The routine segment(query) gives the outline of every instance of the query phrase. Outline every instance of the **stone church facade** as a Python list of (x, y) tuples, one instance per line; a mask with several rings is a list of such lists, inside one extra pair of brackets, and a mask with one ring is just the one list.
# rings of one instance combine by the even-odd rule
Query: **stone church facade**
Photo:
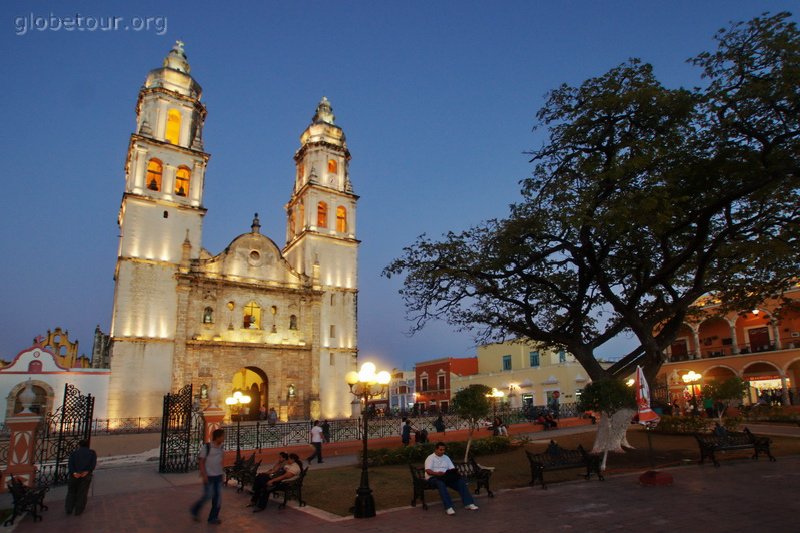
[(192, 78), (182, 43), (178, 42), (164, 61), (163, 67), (150, 72), (138, 96), (136, 132), (131, 135), (126, 164), (125, 186), (118, 220), (121, 232), (115, 276), (115, 291), (111, 332), (111, 371), (108, 417), (161, 416), (163, 396), (191, 383), (200, 401), (224, 405), (224, 398), (237, 390), (251, 395), (250, 414), (274, 407), (282, 419), (349, 417), (351, 397), (343, 376), (357, 365), (357, 275), (356, 202), (348, 172), (350, 156), (342, 129), (337, 125), (329, 102), (324, 97), (300, 139), (301, 145), (295, 155), (296, 170), (287, 209), (286, 243), (282, 249), (261, 232), (257, 213), (248, 230), (232, 240), (225, 250), (214, 256), (202, 246), (204, 180), (210, 155), (204, 150), (202, 132), (206, 117), (199, 84)]

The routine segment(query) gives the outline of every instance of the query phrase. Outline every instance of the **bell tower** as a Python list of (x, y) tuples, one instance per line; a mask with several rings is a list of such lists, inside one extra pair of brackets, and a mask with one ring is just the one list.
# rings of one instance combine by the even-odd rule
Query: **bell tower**
[(178, 40), (160, 68), (150, 71), (140, 91), (136, 107), (136, 131), (131, 135), (125, 167), (125, 185), (118, 217), (120, 237), (115, 274), (115, 290), (111, 332), (112, 348), (109, 417), (144, 416), (160, 416), (163, 390), (170, 390), (177, 316), (177, 285), (175, 276), (188, 242), (189, 258), (197, 258), (201, 248), (202, 224), (206, 210), (203, 206), (204, 177), (209, 155), (203, 150), (202, 131), (207, 109), (200, 102), (202, 88), (190, 75), (190, 68), (182, 43)]
[(337, 124), (328, 98), (322, 97), (310, 124), (300, 136), (301, 145), (295, 154), (296, 170), (292, 195), (286, 206), (287, 218), (287, 238), (283, 254), (295, 269), (310, 276), (315, 286), (324, 291), (320, 329), (320, 388), (321, 418), (349, 415), (350, 395), (344, 379), (346, 372), (355, 369), (358, 350), (357, 338), (358, 250), (359, 242), (356, 237), (356, 206), (358, 198), (353, 192), (349, 174), (350, 154), (343, 131)]

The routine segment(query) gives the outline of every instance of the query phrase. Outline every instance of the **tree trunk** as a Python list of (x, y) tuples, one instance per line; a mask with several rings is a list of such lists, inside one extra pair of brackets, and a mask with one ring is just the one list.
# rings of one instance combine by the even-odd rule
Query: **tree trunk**
[(628, 442), (626, 436), (628, 427), (635, 412), (633, 409), (625, 408), (610, 414), (602, 412), (599, 423), (595, 441), (592, 452), (597, 454), (607, 452), (624, 452), (623, 447), (632, 448)]
[(468, 434), (468, 440), (465, 451), (464, 462), (468, 462), (469, 453), (471, 445), (473, 434), (475, 429), (471, 426), (470, 426)]

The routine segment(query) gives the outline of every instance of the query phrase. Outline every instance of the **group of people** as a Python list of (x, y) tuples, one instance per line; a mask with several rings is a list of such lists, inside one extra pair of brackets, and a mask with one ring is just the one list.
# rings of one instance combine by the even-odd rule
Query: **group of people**
[(274, 492), (280, 490), (286, 490), (287, 484), (300, 476), (302, 472), (302, 462), (296, 454), (292, 453), (280, 452), (278, 461), (264, 471), (257, 474), (253, 484), (253, 493), (249, 506), (254, 507), (253, 512), (259, 512), (265, 510), (270, 496)]
[[(199, 513), (207, 501), (211, 500), (211, 508), (206, 522), (212, 525), (218, 525), (222, 523), (219, 515), (221, 507), (221, 492), (224, 476), (223, 460), (224, 456), (224, 429), (215, 429), (212, 434), (210, 442), (203, 444), (198, 455), (200, 475), (203, 482), (203, 494), (190, 508), (191, 517), (196, 521), (200, 521)], [(288, 483), (296, 479), (302, 472), (303, 464), (298, 455), (294, 453), (280, 452), (278, 459), (273, 465), (263, 470), (259, 469), (253, 484), (253, 494), (250, 505), (254, 508), (253, 512), (258, 512), (266, 509), (269, 497), (273, 492), (286, 489)], [(312, 440), (315, 434), (321, 434), (321, 429), (317, 421), (314, 426), (319, 431), (312, 431)], [(319, 453), (319, 462), (321, 463), (321, 447)]]

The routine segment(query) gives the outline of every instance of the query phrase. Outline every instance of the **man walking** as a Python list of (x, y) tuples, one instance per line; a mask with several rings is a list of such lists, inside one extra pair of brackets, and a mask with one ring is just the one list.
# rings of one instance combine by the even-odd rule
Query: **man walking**
[(324, 439), (323, 432), (318, 420), (314, 420), (310, 436), (311, 445), (314, 447), (314, 452), (307, 460), (309, 465), (315, 457), (319, 463), (323, 463), (322, 452), (322, 443)]
[(84, 439), (79, 442), (79, 447), (69, 456), (68, 463), (68, 490), (65, 503), (66, 512), (68, 515), (74, 513), (76, 516), (82, 513), (86, 505), (88, 492), (92, 478), (92, 473), (96, 466), (97, 457), (95, 451), (89, 448), (89, 441)]
[(223, 478), (224, 434), (224, 429), (215, 429), (212, 434), (211, 442), (204, 444), (201, 448), (199, 455), (199, 463), (200, 473), (204, 486), (203, 496), (191, 507), (190, 511), (194, 521), (199, 521), (199, 512), (207, 500), (211, 499), (211, 508), (208, 518), (208, 523), (215, 525), (221, 524), (219, 517), (221, 506), (221, 490)]

